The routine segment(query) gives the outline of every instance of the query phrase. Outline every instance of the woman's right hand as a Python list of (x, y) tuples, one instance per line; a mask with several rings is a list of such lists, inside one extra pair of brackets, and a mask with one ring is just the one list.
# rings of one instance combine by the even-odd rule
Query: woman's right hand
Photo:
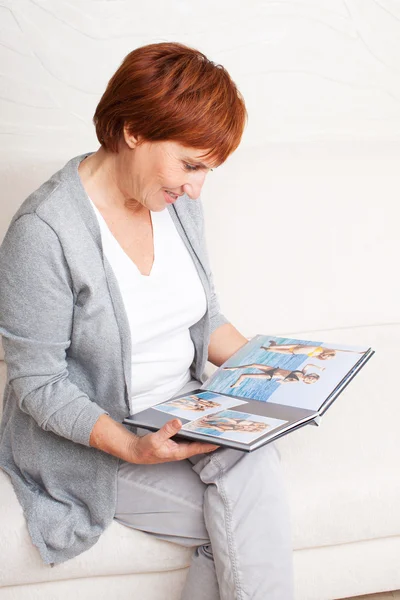
[(148, 434), (142, 437), (136, 435), (121, 423), (115, 421), (107, 414), (102, 414), (95, 423), (90, 435), (89, 446), (110, 454), (128, 462), (139, 464), (151, 464), (181, 460), (185, 459), (197, 454), (210, 452), (216, 450), (219, 446), (198, 442), (173, 441), (171, 438), (178, 433), (182, 426), (181, 420), (177, 419), (170, 420), (157, 432)]
[(153, 464), (183, 460), (197, 454), (208, 453), (216, 450), (219, 446), (207, 443), (198, 442), (174, 441), (171, 438), (178, 433), (182, 426), (182, 424), (179, 419), (174, 419), (164, 424), (162, 428), (156, 432), (147, 434), (142, 437), (136, 436), (132, 440), (130, 451), (131, 459), (126, 459), (130, 462), (137, 464)]

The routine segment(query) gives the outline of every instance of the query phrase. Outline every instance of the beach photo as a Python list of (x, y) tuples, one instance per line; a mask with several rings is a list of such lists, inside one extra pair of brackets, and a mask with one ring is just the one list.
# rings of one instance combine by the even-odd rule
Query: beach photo
[(318, 410), (322, 402), (342, 380), (344, 374), (348, 373), (368, 349), (362, 347), (346, 346), (319, 341), (315, 342), (304, 340), (258, 335), (232, 357), (205, 382), (204, 387), (211, 391), (238, 397), (312, 410)]
[(248, 403), (246, 401), (224, 396), (210, 392), (202, 392), (197, 394), (189, 394), (185, 396), (171, 399), (161, 404), (151, 407), (154, 409), (171, 414), (177, 417), (180, 417), (186, 420), (196, 419), (196, 418), (223, 410)]
[(202, 417), (183, 426), (182, 430), (192, 431), (233, 441), (244, 442), (250, 442), (258, 438), (287, 423), (287, 421), (268, 417), (230, 410), (219, 411)]

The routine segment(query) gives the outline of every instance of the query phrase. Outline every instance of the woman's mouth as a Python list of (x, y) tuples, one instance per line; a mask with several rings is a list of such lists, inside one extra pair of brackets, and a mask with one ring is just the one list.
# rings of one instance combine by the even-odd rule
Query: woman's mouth
[(176, 201), (179, 196), (179, 195), (167, 190), (163, 190), (164, 196), (167, 203), (172, 203)]

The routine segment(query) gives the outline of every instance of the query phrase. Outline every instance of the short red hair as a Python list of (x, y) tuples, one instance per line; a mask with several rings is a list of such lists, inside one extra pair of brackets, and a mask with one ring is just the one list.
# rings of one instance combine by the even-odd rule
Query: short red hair
[(158, 43), (140, 47), (129, 53), (111, 79), (98, 105), (93, 119), (99, 141), (107, 151), (117, 152), (125, 124), (129, 132), (148, 141), (175, 141), (189, 147), (208, 150), (207, 155), (221, 165), (240, 143), (247, 116), (244, 100), (225, 68), (212, 62), (201, 52), (178, 43)]

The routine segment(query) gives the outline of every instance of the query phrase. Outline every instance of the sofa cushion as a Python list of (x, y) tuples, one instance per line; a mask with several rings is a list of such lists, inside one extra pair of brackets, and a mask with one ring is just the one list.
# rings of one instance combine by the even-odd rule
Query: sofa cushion
[(400, 335), (400, 324), (387, 324), (330, 331), (308, 332), (288, 335), (301, 338), (372, 346), (376, 353), (364, 367), (324, 415), (319, 427), (307, 426), (278, 440), (276, 444), (281, 453), (292, 516), (293, 544), (294, 549), (318, 547), (400, 535), (400, 480), (399, 476), (400, 442), (398, 427), (400, 420), (400, 406), (399, 395), (394, 386), (394, 374), (398, 370), (397, 360)]

